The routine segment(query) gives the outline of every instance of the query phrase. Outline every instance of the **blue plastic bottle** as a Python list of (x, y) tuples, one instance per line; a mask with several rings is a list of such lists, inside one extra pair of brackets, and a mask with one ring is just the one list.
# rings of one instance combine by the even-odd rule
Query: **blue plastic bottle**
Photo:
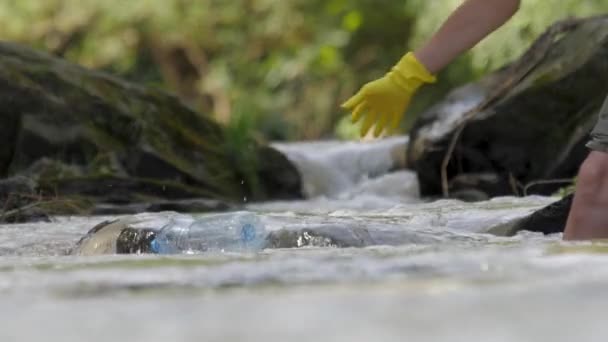
[(173, 220), (159, 231), (151, 244), (151, 249), (157, 254), (170, 254), (231, 251), (256, 251), (264, 248), (267, 235), (265, 227), (257, 215), (250, 212), (242, 211), (220, 214), (208, 215), (197, 217), (193, 220)]

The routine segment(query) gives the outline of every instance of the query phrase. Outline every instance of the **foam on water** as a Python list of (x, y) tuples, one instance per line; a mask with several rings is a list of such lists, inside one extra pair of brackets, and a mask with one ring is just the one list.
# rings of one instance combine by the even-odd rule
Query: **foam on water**
[[(379, 197), (393, 197), (397, 195), (401, 198), (418, 199), (418, 187), (412, 182), (413, 176), (408, 172), (389, 173), (391, 171), (401, 167), (405, 164), (405, 152), (408, 140), (407, 136), (368, 142), (341, 142), (335, 141), (285, 144), (277, 144), (273, 146), (282, 151), (298, 168), (302, 177), (304, 194), (309, 198), (321, 197), (336, 198), (351, 198), (362, 193), (379, 195)], [(398, 188), (386, 186), (401, 183)], [(375, 178), (383, 178), (379, 183)]]

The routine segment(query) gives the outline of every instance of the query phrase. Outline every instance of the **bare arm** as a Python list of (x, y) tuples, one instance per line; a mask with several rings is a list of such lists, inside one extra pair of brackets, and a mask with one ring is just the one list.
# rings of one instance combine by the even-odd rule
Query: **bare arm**
[(488, 35), (501, 26), (516, 13), (519, 8), (520, 0), (466, 0), (447, 20), (433, 37), (423, 46), (414, 53), (420, 62), (433, 74), (438, 72), (462, 53), (471, 48)]

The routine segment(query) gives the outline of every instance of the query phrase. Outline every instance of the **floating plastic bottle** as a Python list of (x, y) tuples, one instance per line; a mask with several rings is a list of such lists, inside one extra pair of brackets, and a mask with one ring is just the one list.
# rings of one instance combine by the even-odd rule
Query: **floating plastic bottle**
[(170, 254), (231, 251), (256, 251), (264, 248), (267, 235), (265, 228), (258, 216), (250, 212), (243, 211), (221, 214), (208, 215), (191, 219), (175, 219), (161, 229), (151, 243), (151, 250), (158, 254)]

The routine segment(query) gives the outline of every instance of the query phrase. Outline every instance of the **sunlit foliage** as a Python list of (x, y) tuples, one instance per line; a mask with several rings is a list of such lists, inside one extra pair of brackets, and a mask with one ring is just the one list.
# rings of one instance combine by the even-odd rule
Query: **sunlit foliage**
[[(107, 70), (135, 81), (165, 88), (176, 93), (189, 104), (225, 123), (248, 116), (247, 123), (264, 139), (316, 139), (336, 135), (351, 136), (354, 131), (337, 106), (363, 83), (382, 74), (405, 52), (423, 42), (461, 1), (456, 0), (111, 0), (4, 0), (0, 4), (0, 39), (26, 43), (89, 67)], [(608, 11), (607, 0), (523, 0), (522, 10), (511, 23), (442, 73), (440, 83), (425, 90), (413, 105), (412, 112), (420, 111), (454, 86), (471, 80), (515, 58), (541, 32), (553, 21), (571, 15), (586, 15)]]

